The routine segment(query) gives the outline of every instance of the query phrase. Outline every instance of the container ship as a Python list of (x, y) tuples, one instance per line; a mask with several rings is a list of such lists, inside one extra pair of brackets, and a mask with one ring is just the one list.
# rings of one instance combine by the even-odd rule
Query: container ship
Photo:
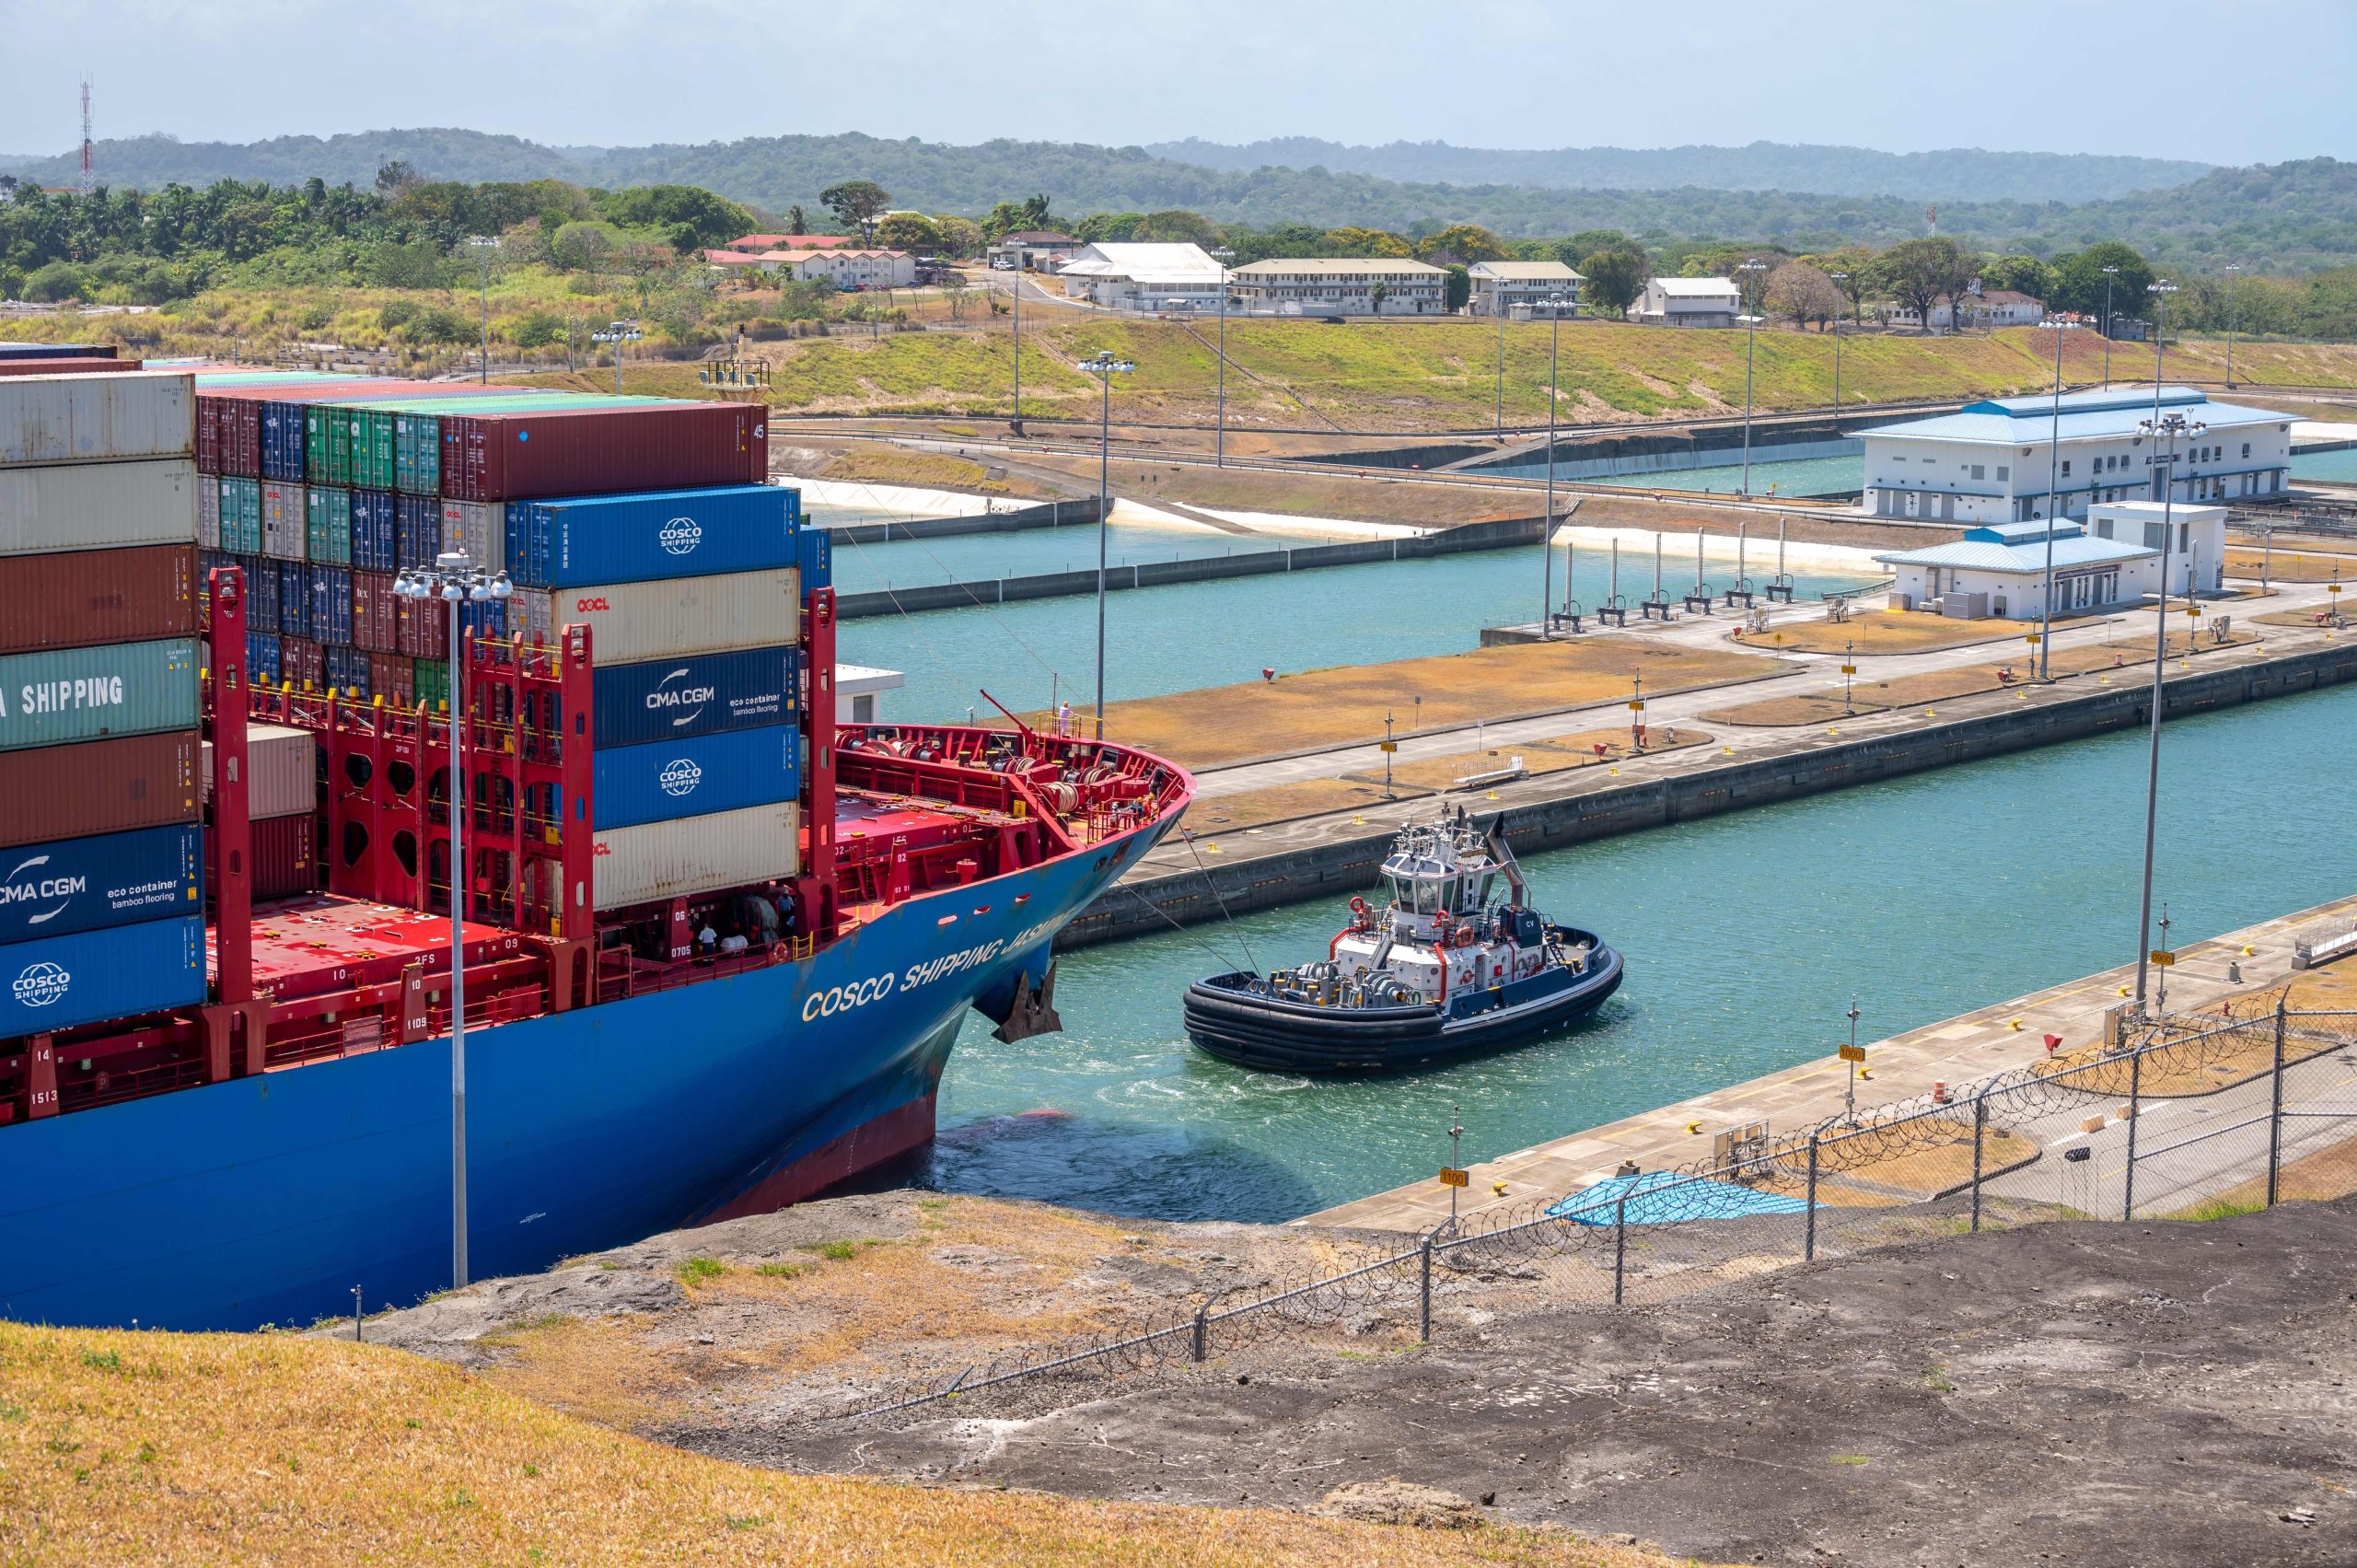
[(764, 407), (128, 361), (104, 348), (0, 345), (0, 1317), (60, 1323), (238, 1330), (416, 1300), (454, 1280), (455, 1126), (463, 1126), (466, 1272), (477, 1278), (532, 1270), (664, 1229), (781, 1207), (924, 1144), (946, 1055), (970, 1006), (1014, 1037), (1052, 1027), (1052, 937), (1176, 822), (1192, 790), (1184, 772), (1144, 752), (1028, 729), (839, 722), (827, 536), (767, 474)]

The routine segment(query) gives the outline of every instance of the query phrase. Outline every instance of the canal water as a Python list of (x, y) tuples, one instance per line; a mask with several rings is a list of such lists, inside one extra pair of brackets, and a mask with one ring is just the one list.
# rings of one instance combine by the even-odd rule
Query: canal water
[[(1539, 607), (1540, 566), (1536, 543), (1523, 548), (1128, 590), (1107, 596), (1107, 686), (1112, 699), (1150, 696), (1258, 679), (1263, 667), (1291, 671), (1467, 651), (1478, 646), (1480, 626), (1536, 620)], [(859, 618), (841, 622), (839, 651), (842, 662), (901, 670), (907, 686), (883, 699), (886, 717), (962, 722), (970, 707), (989, 714), (980, 688), (1017, 712), (1046, 709), (1062, 698), (1086, 706), (1094, 677), (1096, 608), (1092, 594), (916, 614)], [(1609, 563), (1605, 550), (1583, 547), (1574, 552), (1575, 598), (1591, 610), (1608, 591)], [(1623, 551), (1619, 582), (1631, 605), (1651, 589), (1652, 557)], [(1793, 574), (1802, 598), (1860, 587), (1860, 577)], [(1691, 556), (1680, 566), (1674, 551), (1664, 568), (1665, 591), (1677, 597), (1693, 581)], [(1771, 540), (1749, 562), (1756, 582), (1764, 583), (1774, 569)], [(1706, 564), (1706, 581), (1723, 590), (1734, 563)], [(1562, 548), (1553, 554), (1554, 603), (1562, 604)], [(854, 549), (845, 545), (835, 555), (839, 583)]]
[(2343, 483), (2357, 483), (2357, 447), (2293, 456), (2290, 466), (2293, 479)]
[[(2117, 734), (1530, 857), (1535, 902), (1552, 918), (1596, 928), (1626, 953), (1628, 981), (1591, 1024), (1563, 1037), (1480, 1063), (1391, 1081), (1323, 1081), (1240, 1071), (1193, 1051), (1179, 1032), (1179, 994), (1193, 977), (1231, 967), (1272, 968), (1322, 954), (1349, 895), (1062, 956), (1055, 996), (1066, 1032), (1004, 1046), (970, 1018), (940, 1093), (938, 1139), (921, 1180), (946, 1190), (1045, 1200), (1132, 1215), (1276, 1221), (1432, 1175), (1446, 1160), (1451, 1114), (1462, 1117), (1467, 1160), (1487, 1157), (1833, 1052), (1854, 993), (1867, 1040), (2131, 960), (2142, 828), (2144, 737)], [(2156, 900), (2166, 900), (2176, 947), (2357, 890), (2349, 779), (2357, 775), (2357, 687), (2344, 687), (2173, 723), (2165, 730)]]
[[(1093, 569), (1097, 563), (1097, 534), (1094, 522), (1004, 532), (864, 543), (839, 540), (834, 545), (833, 585), (843, 593)], [(1112, 566), (1279, 550), (1291, 546), (1332, 542), (1331, 536), (1311, 532), (1233, 535), (1201, 527), (1171, 528), (1115, 521), (1109, 528), (1108, 563)]]
[[(1859, 453), (1771, 461), (1756, 457), (1750, 466), (1750, 489), (1753, 495), (1807, 496), (1854, 494), (1863, 489), (1864, 459)], [(1635, 473), (1584, 476), (1578, 482), (1641, 491), (1676, 491), (1734, 494), (1743, 491), (1744, 470), (1738, 456), (1736, 462)], [(1543, 463), (1481, 469), (1483, 474), (1543, 480), (1547, 470)], [(1559, 481), (1567, 478), (1559, 469)]]

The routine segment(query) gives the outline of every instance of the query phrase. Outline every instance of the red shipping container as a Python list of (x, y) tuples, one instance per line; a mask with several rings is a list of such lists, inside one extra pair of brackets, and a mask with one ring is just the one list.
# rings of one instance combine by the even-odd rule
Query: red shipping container
[(223, 405), (219, 400), (207, 394), (195, 398), (195, 465), (200, 473), (216, 475), (222, 474), (220, 436)]
[(281, 637), (281, 672), (283, 679), (298, 690), (321, 690), (325, 684), (324, 650), (322, 645), (313, 639), (288, 635)]
[(193, 730), (0, 751), (0, 846), (10, 846), (197, 820), (199, 813), (200, 738)]
[(316, 891), (318, 884), (317, 833), (315, 814), (307, 810), (298, 814), (256, 820), (250, 824), (250, 854), (251, 894), (256, 900), (289, 898)]
[(368, 656), (372, 695), (383, 699), (388, 705), (405, 707), (413, 705), (415, 699), (415, 676), (413, 660), (397, 654), (378, 652)]
[(601, 407), (474, 415), (444, 414), (441, 426), (443, 494), (455, 500), (483, 501), (763, 482), (767, 470), (767, 405), (718, 402), (678, 402), (621, 408)]
[(143, 361), (82, 357), (52, 359), (0, 359), (0, 377), (36, 375), (44, 376), (132, 371), (143, 368)]
[(398, 598), (397, 651), (412, 658), (447, 658), (448, 654), (447, 610), (439, 600)]
[(373, 654), (391, 655), (399, 651), (398, 614), (401, 599), (394, 590), (396, 576), (391, 573), (353, 572), (354, 610), (352, 625), (353, 645)]
[(159, 545), (122, 549), (0, 557), (0, 655), (189, 636), (197, 624), (196, 552), (188, 546)]

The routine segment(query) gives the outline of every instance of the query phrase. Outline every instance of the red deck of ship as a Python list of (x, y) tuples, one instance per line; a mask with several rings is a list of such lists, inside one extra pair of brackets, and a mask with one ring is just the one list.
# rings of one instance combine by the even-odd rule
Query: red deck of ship
[[(447, 974), (449, 925), (447, 916), (320, 893), (257, 908), (253, 917), (253, 970), (256, 990), (282, 1002), (398, 981), (405, 969), (421, 963), (429, 976)], [(530, 952), (516, 932), (470, 922), (464, 927), (469, 969)], [(208, 925), (208, 941), (218, 934)]]

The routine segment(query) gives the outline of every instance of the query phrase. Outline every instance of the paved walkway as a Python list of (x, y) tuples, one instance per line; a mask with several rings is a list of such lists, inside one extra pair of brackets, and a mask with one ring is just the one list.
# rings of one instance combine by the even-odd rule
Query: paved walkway
[[(1459, 1196), (1459, 1214), (1583, 1189), (1632, 1160), (1644, 1170), (1666, 1169), (1708, 1157), (1711, 1135), (1731, 1126), (1764, 1119), (1774, 1130), (1804, 1127), (1843, 1110), (1849, 1067), (1829, 1054), (1823, 1058), (1470, 1166), (1471, 1185)], [(1956, 1086), (2031, 1063), (2043, 1054), (2042, 1035), (2058, 1034), (2066, 1051), (2100, 1040), (2104, 1016), (2133, 979), (2133, 963), (1902, 1033), (1869, 1047), (1866, 1077), (1856, 1086), (1861, 1107), (1903, 1099), (1930, 1092), (1937, 1080)], [(2229, 997), (2256, 994), (2291, 976), (2293, 933), (2322, 919), (2357, 915), (2356, 896), (2186, 947), (2168, 975), (2167, 1001), (2171, 1013), (2197, 1010)], [(1414, 1231), (1446, 1220), (1450, 1193), (1434, 1177), (1306, 1216), (1298, 1223)], [(2033, 1135), (2060, 1144), (2083, 1138), (2073, 1127), (2032, 1127)], [(2235, 964), (2242, 970), (2239, 983), (2228, 978)]]

